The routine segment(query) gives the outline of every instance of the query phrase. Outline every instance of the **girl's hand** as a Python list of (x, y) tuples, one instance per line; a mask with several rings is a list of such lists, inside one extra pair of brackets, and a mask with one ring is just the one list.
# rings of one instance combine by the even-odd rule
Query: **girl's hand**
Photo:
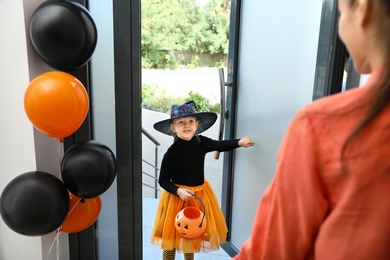
[(250, 147), (254, 145), (254, 141), (248, 137), (244, 137), (240, 139), (238, 143), (239, 146), (246, 148)]
[(180, 188), (177, 190), (177, 194), (182, 200), (186, 201), (190, 199), (194, 195), (191, 190)]

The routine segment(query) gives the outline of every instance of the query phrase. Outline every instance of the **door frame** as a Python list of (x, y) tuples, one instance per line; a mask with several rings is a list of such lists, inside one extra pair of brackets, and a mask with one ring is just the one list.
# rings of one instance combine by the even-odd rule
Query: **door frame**
[(141, 114), (141, 0), (131, 0), (127, 1), (119, 0), (113, 0), (114, 34), (115, 90), (115, 101), (117, 164), (118, 218), (118, 239), (119, 259), (142, 259), (143, 246), (142, 233), (143, 228), (142, 221), (142, 146), (141, 141), (142, 137)]
[[(142, 259), (143, 246), (142, 241), (142, 180), (141, 111), (141, 11), (141, 0), (124, 1), (120, 0), (113, 0), (114, 34), (114, 62), (115, 84), (115, 111), (117, 184), (118, 212), (118, 253), (119, 259)], [(69, 234), (69, 255), (71, 260), (97, 259), (97, 249), (95, 225), (81, 232)], [(76, 143), (93, 139), (92, 111), (90, 110), (86, 120), (80, 128), (71, 136), (64, 140), (64, 150)], [(72, 72), (85, 86), (89, 95), (93, 89), (90, 77), (90, 63), (88, 62), (84, 67), (76, 71)], [(88, 0), (76, 0), (76, 1), (88, 9)]]
[[(226, 107), (225, 130), (224, 128), (225, 135), (224, 139), (235, 139), (235, 128), (236, 122), (235, 118), (236, 112), (236, 100), (238, 60), (240, 27), (241, 13), (241, 0), (231, 0), (230, 21), (230, 34), (228, 59), (226, 91)], [(222, 183), (221, 208), (225, 217), (228, 229), (229, 230), (226, 239), (226, 243), (221, 246), (230, 256), (237, 254), (239, 250), (231, 241), (231, 235), (230, 231), (232, 226), (233, 194), (233, 190), (234, 176), (233, 172), (234, 166), (234, 151), (224, 153)]]

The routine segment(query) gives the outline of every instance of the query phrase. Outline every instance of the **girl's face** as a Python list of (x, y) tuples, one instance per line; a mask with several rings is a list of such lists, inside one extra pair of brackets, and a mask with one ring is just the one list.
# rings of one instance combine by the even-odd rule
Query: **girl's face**
[(199, 123), (196, 117), (190, 117), (179, 118), (173, 120), (170, 126), (173, 132), (175, 132), (180, 139), (186, 140), (188, 141), (192, 139), (196, 133)]

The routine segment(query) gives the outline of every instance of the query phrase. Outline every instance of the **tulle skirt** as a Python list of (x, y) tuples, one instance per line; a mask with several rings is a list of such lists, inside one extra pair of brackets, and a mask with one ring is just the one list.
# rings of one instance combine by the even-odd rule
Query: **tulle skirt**
[(200, 201), (194, 197), (184, 203), (184, 201), (179, 197), (163, 190), (161, 194), (160, 199), (155, 218), (154, 225), (151, 236), (151, 243), (158, 246), (165, 250), (171, 250), (175, 249), (180, 252), (187, 253), (192, 253), (202, 251), (207, 252), (219, 250), (221, 244), (226, 243), (227, 228), (225, 219), (217, 199), (213, 190), (208, 181), (205, 181), (203, 185), (193, 187), (178, 185), (182, 188), (188, 189), (195, 193), (202, 200), (206, 210), (205, 218), (206, 220), (206, 228), (201, 236), (194, 238), (187, 238), (183, 237), (176, 231), (175, 224), (175, 218), (178, 212), (184, 207), (190, 206), (194, 206), (198, 208), (203, 212), (203, 207)]

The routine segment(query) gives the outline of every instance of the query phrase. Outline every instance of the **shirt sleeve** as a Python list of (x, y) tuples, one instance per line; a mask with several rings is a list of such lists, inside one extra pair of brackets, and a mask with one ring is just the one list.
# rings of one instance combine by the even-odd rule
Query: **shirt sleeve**
[(220, 141), (211, 139), (211, 138), (203, 136), (201, 136), (205, 145), (207, 152), (214, 151), (224, 152), (225, 151), (230, 151), (239, 147), (238, 143), (240, 139), (226, 140), (222, 140)]
[(177, 194), (178, 186), (177, 186), (171, 181), (172, 177), (172, 176), (169, 174), (173, 172), (173, 168), (174, 166), (172, 162), (174, 160), (169, 160), (169, 153), (165, 154), (162, 160), (160, 171), (159, 180), (159, 184), (162, 188), (171, 193), (178, 196)]
[(264, 259), (304, 259), (312, 253), (314, 242), (321, 224), (327, 216), (329, 208), (321, 178), (318, 156), (316, 150), (317, 144), (315, 130), (310, 119), (304, 112), (300, 112), (293, 119), (279, 150), (277, 161), (277, 168), (274, 179), (263, 195), (260, 202), (256, 213), (251, 235), (242, 247), (235, 260)]

